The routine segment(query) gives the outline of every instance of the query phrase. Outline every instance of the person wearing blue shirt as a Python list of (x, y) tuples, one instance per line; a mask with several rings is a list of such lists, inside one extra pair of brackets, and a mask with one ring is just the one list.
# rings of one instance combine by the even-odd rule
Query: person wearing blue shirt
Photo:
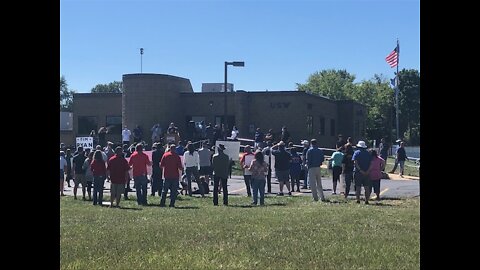
[(307, 152), (307, 157), (308, 177), (311, 188), (314, 201), (318, 201), (318, 196), (319, 194), (322, 201), (326, 201), (323, 193), (323, 189), (321, 179), (321, 171), (320, 167), (324, 160), (324, 155), (322, 150), (318, 148), (316, 139), (311, 139), (311, 148)]
[(364, 141), (359, 141), (356, 146), (358, 150), (354, 152), (352, 159), (354, 162), (354, 179), (357, 203), (360, 203), (360, 198), (361, 188), (363, 185), (365, 192), (365, 204), (369, 204), (368, 200), (370, 196), (370, 181), (368, 176), (369, 174), (369, 169), (372, 157), (370, 153), (366, 149), (367, 147)]

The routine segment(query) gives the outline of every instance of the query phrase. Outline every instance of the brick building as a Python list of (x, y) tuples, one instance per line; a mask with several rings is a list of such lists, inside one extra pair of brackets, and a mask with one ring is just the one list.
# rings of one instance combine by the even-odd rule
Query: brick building
[(121, 138), (120, 134), (122, 125), (126, 125), (131, 131), (137, 124), (143, 128), (145, 141), (150, 144), (150, 129), (154, 124), (159, 123), (164, 131), (170, 122), (174, 122), (179, 129), (181, 134), (185, 134), (187, 122), (191, 120), (198, 122), (203, 120), (207, 123), (218, 124), (222, 122), (224, 117), (224, 100), (227, 95), (227, 123), (229, 128), (235, 125), (240, 132), (239, 137), (244, 138), (253, 138), (255, 129), (259, 127), (265, 133), (271, 128), (279, 134), (282, 126), (287, 126), (294, 142), (299, 144), (301, 139), (317, 138), (321, 147), (333, 148), (339, 133), (357, 140), (364, 137), (365, 127), (365, 106), (350, 100), (335, 101), (327, 98), (299, 91), (285, 91), (251, 92), (240, 90), (225, 93), (219, 92), (194, 92), (189, 79), (163, 74), (127, 74), (123, 75), (123, 94), (98, 94), (84, 93), (74, 94), (72, 142), (75, 136), (88, 136), (91, 130), (103, 126), (107, 126), (111, 129), (111, 133), (107, 135), (107, 141), (120, 142)]

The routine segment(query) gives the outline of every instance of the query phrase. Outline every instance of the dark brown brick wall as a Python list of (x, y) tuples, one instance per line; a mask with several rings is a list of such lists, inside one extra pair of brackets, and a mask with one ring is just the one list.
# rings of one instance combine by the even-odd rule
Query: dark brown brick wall
[[(123, 78), (124, 94), (74, 94), (74, 134), (78, 127), (78, 116), (97, 116), (99, 126), (105, 125), (106, 115), (122, 115), (122, 122), (132, 131), (136, 125), (140, 125), (144, 131), (144, 138), (149, 144), (151, 135), (150, 129), (156, 123), (160, 123), (164, 132), (170, 122), (174, 122), (179, 128), (182, 135), (186, 132), (186, 116), (206, 116), (206, 122), (214, 122), (215, 116), (224, 116), (224, 103), (225, 93), (194, 93), (188, 79), (168, 75), (156, 74), (125, 74)], [(236, 125), (240, 132), (240, 137), (253, 138), (253, 133), (249, 133), (249, 125), (259, 126), (265, 134), (271, 128), (279, 135), (281, 131), (281, 127), (285, 125), (290, 132), (294, 143), (299, 143), (303, 139), (317, 138), (321, 147), (333, 148), (337, 139), (337, 134), (342, 133), (345, 137), (352, 136), (355, 141), (364, 138), (366, 107), (353, 101), (335, 101), (319, 96), (296, 91), (250, 92), (239, 91), (227, 94), (227, 111), (229, 115), (235, 115)], [(307, 118), (310, 114), (313, 118), (313, 131), (311, 135), (307, 131)], [(319, 135), (321, 117), (325, 118), (325, 135)], [(331, 135), (331, 119), (335, 119), (335, 131)], [(360, 123), (360, 133), (356, 133), (355, 128), (356, 120)], [(119, 141), (122, 137), (118, 136), (109, 140)]]
[(125, 74), (123, 77), (123, 85), (124, 89), (121, 106), (123, 119), (122, 118), (123, 125), (127, 125), (131, 131), (138, 125), (144, 130), (144, 140), (149, 144), (151, 139), (151, 133), (150, 131), (154, 124), (159, 123), (164, 131), (170, 122), (183, 123), (182, 110), (182, 106), (179, 102), (179, 98), (180, 92), (188, 92), (193, 93), (192, 87), (188, 79), (168, 75), (156, 74)]
[[(78, 116), (93, 116), (97, 117), (98, 127), (106, 126), (106, 116), (122, 116), (121, 110), (122, 106), (122, 94), (106, 93), (78, 93), (74, 94), (73, 103), (73, 131), (74, 137), (83, 136), (87, 136), (90, 134), (78, 134)], [(106, 138), (108, 141), (117, 142), (121, 142), (121, 134), (107, 134)]]

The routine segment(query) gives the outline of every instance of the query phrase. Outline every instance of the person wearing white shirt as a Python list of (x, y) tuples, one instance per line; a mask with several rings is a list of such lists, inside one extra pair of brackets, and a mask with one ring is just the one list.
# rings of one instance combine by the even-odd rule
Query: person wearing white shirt
[(188, 188), (188, 195), (192, 197), (192, 189), (191, 185), (192, 181), (192, 175), (197, 183), (201, 196), (204, 197), (204, 189), (202, 183), (200, 183), (198, 168), (199, 170), (199, 155), (197, 151), (195, 151), (194, 145), (190, 143), (187, 146), (187, 151), (183, 154), (184, 160), (184, 165)]
[(125, 145), (125, 144), (130, 145), (130, 141), (131, 131), (126, 127), (128, 126), (124, 126), (124, 129), (122, 131), (122, 144)]
[(236, 141), (239, 133), (239, 132), (237, 128), (235, 127), (237, 126), (233, 126), (233, 128), (231, 134), (231, 139), (235, 141), (235, 139)]

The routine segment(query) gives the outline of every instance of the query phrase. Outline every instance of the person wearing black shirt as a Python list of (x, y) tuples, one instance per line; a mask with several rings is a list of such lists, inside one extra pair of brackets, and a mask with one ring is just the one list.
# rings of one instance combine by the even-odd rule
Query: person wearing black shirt
[(152, 173), (151, 177), (152, 181), (151, 188), (151, 194), (153, 197), (158, 190), (159, 197), (160, 196), (163, 188), (162, 171), (160, 167), (160, 162), (163, 155), (165, 151), (163, 147), (162, 147), (160, 143), (155, 143), (153, 147), (152, 156)]
[(336, 150), (341, 150), (339, 149), (347, 143), (345, 142), (347, 141), (343, 140), (343, 136), (344, 135), (340, 134), (338, 136), (338, 141), (336, 143)]

